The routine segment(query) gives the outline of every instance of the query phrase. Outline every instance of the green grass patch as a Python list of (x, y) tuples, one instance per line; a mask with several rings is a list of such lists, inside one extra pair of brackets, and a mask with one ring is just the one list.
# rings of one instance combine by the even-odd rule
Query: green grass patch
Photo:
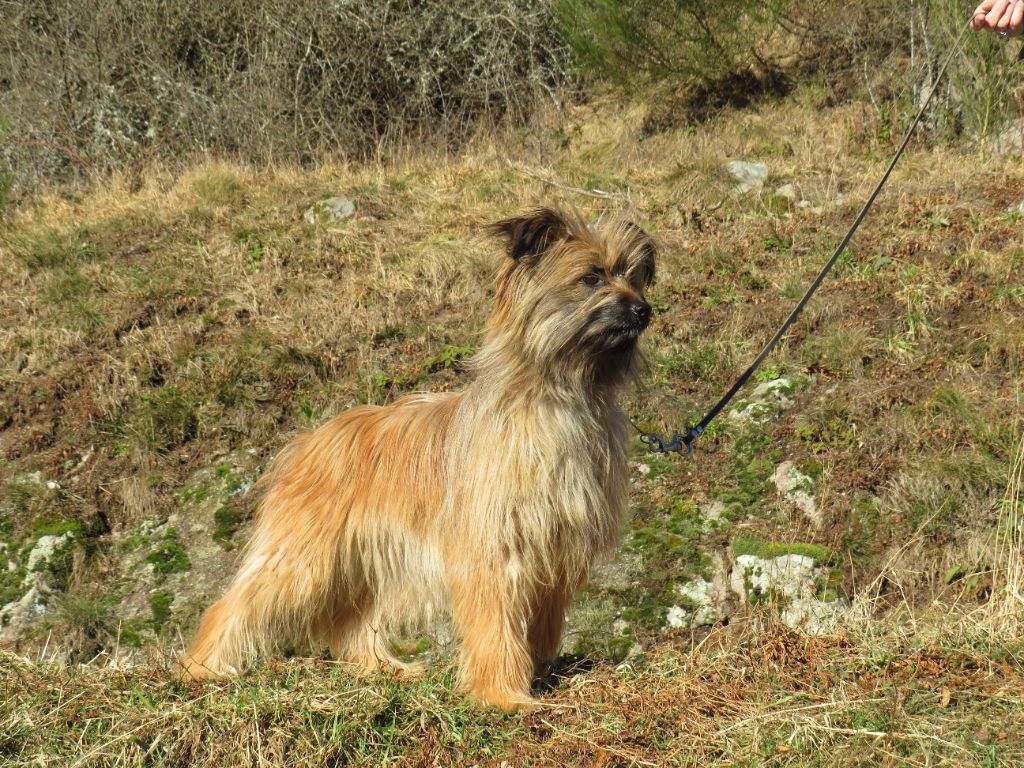
[(819, 566), (835, 565), (837, 561), (837, 556), (834, 550), (824, 545), (809, 543), (770, 541), (764, 541), (743, 537), (736, 537), (732, 543), (734, 556), (749, 555), (764, 559), (771, 559), (782, 556), (795, 555), (811, 558)]
[(60, 536), (69, 533), (74, 537), (80, 539), (84, 538), (86, 531), (82, 522), (78, 520), (44, 516), (37, 519), (32, 526), (32, 532), (35, 537), (44, 536)]
[(15, 239), (10, 244), (14, 255), (33, 273), (45, 270), (57, 270), (72, 269), (77, 265), (91, 262), (101, 258), (101, 251), (89, 238), (89, 231), (85, 226), (70, 230), (48, 229)]
[(246, 187), (240, 178), (233, 173), (222, 171), (211, 171), (197, 178), (193, 184), (193, 190), (197, 198), (205, 204), (216, 206), (237, 206), (245, 202), (246, 194)]

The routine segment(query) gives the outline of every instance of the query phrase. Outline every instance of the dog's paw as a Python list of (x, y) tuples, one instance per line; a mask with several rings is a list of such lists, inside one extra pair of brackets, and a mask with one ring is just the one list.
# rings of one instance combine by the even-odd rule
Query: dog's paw
[(184, 657), (179, 663), (175, 675), (176, 679), (181, 683), (200, 682), (215, 680), (222, 680), (240, 674), (234, 666), (226, 665), (222, 668), (216, 668), (202, 663), (191, 657)]
[(395, 678), (407, 681), (414, 681), (422, 679), (426, 675), (427, 667), (423, 662), (402, 662), (392, 665), (392, 673)]
[(528, 694), (514, 693), (503, 691), (485, 691), (483, 692), (473, 692), (473, 697), (484, 706), (494, 706), (507, 712), (520, 711), (531, 711), (542, 707), (542, 702)]

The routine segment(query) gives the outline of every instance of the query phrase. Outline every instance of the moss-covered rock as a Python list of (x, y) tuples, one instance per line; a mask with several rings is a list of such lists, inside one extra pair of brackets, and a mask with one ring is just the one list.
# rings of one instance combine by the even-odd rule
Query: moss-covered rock
[(829, 548), (813, 544), (769, 542), (742, 539), (733, 543), (734, 557), (730, 581), (731, 589), (741, 605), (761, 605), (778, 611), (781, 619), (789, 626), (801, 626), (811, 632), (831, 631), (846, 611), (846, 605), (838, 596), (838, 578), (842, 572), (827, 567), (834, 559), (834, 554)]

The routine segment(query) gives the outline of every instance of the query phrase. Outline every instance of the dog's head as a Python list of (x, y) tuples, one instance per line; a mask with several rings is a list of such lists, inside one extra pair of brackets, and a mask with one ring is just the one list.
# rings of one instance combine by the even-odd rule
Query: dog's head
[(505, 241), (507, 255), (500, 270), (489, 334), (521, 347), (519, 353), (544, 370), (574, 372), (592, 381), (615, 383), (627, 376), (637, 363), (637, 339), (650, 322), (652, 310), (644, 295), (655, 275), (655, 248), (649, 236), (635, 224), (620, 221), (591, 227), (578, 216), (551, 209), (542, 209), (495, 223), (489, 229)]

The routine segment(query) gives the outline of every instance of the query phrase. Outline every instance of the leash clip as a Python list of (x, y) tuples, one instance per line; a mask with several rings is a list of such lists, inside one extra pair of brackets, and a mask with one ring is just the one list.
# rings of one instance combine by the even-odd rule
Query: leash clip
[(667, 453), (673, 451), (681, 452), (683, 447), (683, 436), (678, 433), (673, 434), (671, 438), (668, 438), (663, 435), (651, 432), (643, 432), (640, 436), (641, 441), (648, 447), (651, 452), (658, 453)]
[(640, 431), (640, 440), (648, 447), (651, 452), (658, 453), (678, 452), (682, 455), (691, 456), (694, 451), (694, 441), (703, 433), (703, 427), (697, 426), (692, 429), (685, 435), (675, 432), (670, 439), (658, 433)]

